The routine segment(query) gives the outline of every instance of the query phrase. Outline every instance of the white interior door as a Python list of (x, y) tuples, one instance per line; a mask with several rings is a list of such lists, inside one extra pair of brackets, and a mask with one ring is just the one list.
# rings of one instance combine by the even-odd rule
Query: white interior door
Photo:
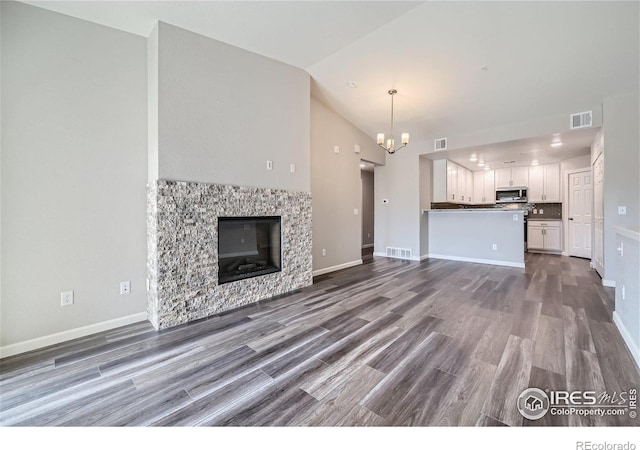
[(591, 233), (592, 213), (593, 187), (591, 171), (586, 171), (574, 173), (569, 175), (569, 197), (568, 202), (569, 222), (569, 255), (586, 258), (592, 258), (591, 247)]

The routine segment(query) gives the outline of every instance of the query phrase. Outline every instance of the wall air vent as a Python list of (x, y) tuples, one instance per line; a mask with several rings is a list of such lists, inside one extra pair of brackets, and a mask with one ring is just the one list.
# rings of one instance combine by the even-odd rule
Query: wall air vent
[(447, 148), (447, 138), (439, 138), (434, 141), (434, 149), (435, 151), (439, 151), (446, 150)]
[(386, 256), (388, 257), (402, 259), (406, 259), (411, 260), (412, 258), (412, 251), (411, 249), (407, 249), (391, 247), (386, 247)]
[(571, 114), (570, 119), (570, 128), (573, 129), (584, 128), (592, 126), (592, 111), (588, 111), (584, 112)]

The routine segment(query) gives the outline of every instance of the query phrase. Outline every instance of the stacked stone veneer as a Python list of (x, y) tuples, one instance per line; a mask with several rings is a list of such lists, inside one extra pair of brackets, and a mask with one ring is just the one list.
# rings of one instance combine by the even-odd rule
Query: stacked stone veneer
[[(236, 186), (164, 180), (158, 180), (149, 185), (147, 226), (148, 252), (148, 277), (150, 281), (148, 296), (148, 318), (158, 330), (185, 323), (310, 285), (312, 281), (312, 238), (311, 193)], [(282, 242), (282, 271), (275, 273), (218, 285), (218, 217), (235, 217), (239, 216), (281, 216)]]

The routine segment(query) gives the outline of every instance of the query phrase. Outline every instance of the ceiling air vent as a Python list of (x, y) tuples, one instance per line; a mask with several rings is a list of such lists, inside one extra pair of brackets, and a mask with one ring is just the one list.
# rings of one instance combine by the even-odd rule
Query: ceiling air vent
[(592, 111), (587, 111), (585, 112), (577, 113), (570, 115), (570, 128), (573, 129), (583, 128), (592, 126)]
[(447, 148), (447, 138), (439, 138), (441, 139), (436, 139), (434, 142), (434, 149), (435, 151), (439, 151), (446, 150)]

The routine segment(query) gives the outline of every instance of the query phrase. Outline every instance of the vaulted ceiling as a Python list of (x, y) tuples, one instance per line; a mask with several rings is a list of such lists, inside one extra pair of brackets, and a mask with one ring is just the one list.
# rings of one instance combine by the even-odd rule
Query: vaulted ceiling
[[(387, 91), (392, 87), (399, 90), (395, 100), (397, 128), (411, 132), (413, 144), (426, 146), (434, 136), (468, 132), (555, 114), (577, 112), (599, 104), (606, 95), (639, 89), (639, 2), (331, 2), (171, 2), (51, 2), (28, 3), (145, 36), (158, 19), (307, 70), (313, 78), (313, 94), (371, 136), (388, 128), (390, 101)], [(355, 89), (347, 85), (351, 80), (358, 85)]]

